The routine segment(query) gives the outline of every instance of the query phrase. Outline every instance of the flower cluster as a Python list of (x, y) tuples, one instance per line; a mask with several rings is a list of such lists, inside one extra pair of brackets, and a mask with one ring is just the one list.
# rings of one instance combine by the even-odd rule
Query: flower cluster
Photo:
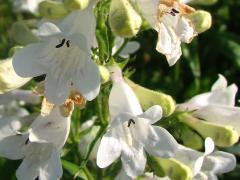
[[(81, 169), (89, 176), (87, 165), (89, 161), (93, 161), (100, 168), (114, 167), (118, 161), (122, 167), (116, 170), (116, 179), (134, 179), (139, 177), (143, 179), (188, 180), (205, 180), (217, 179), (217, 175), (232, 171), (236, 165), (235, 156), (226, 152), (218, 151), (218, 147), (228, 147), (237, 143), (240, 131), (240, 108), (235, 106), (235, 99), (237, 88), (235, 84), (228, 86), (225, 78), (222, 74), (209, 92), (198, 95), (186, 102), (176, 105), (172, 97), (166, 94), (148, 89), (132, 82), (129, 77), (133, 71), (124, 70), (132, 54), (139, 49), (139, 44), (126, 38), (132, 38), (139, 32), (144, 21), (148, 22), (148, 28), (154, 29), (158, 35), (156, 50), (165, 56), (169, 65), (174, 65), (182, 55), (181, 42), (189, 43), (200, 33), (208, 29), (211, 25), (211, 16), (206, 12), (196, 10), (181, 1), (175, 0), (82, 0), (46, 1), (42, 0), (20, 1), (14, 0), (13, 4), (16, 12), (21, 10), (39, 14), (45, 18), (38, 23), (38, 28), (25, 30), (33, 36), (34, 41), (16, 50), (11, 58), (0, 63), (0, 67), (5, 73), (0, 72), (0, 144), (0, 155), (12, 160), (23, 159), (16, 173), (16, 177), (20, 180), (56, 180), (61, 178), (63, 174), (61, 155), (65, 155), (69, 152), (62, 151), (67, 140), (79, 143), (74, 150), (81, 155), (76, 157), (81, 161), (74, 176), (79, 176)], [(79, 126), (75, 124), (77, 112), (84, 108), (91, 109), (92, 118)], [(29, 81), (34, 82), (34, 92), (15, 89), (25, 85)], [(178, 129), (185, 136), (177, 137), (171, 130), (177, 124), (181, 124), (185, 129)], [(36, 115), (32, 109), (27, 111), (28, 103), (42, 106)], [(192, 138), (196, 142), (190, 143)], [(205, 152), (202, 151), (204, 143)], [(76, 136), (71, 136), (71, 131)], [(97, 105), (93, 109), (91, 105)]]

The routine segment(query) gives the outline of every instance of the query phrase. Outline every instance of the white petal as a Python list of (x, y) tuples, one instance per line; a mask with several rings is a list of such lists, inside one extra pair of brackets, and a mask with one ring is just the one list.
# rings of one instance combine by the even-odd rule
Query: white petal
[(113, 86), (110, 93), (109, 100), (109, 108), (111, 119), (113, 119), (118, 115), (123, 112), (127, 112), (132, 114), (134, 115), (138, 115), (142, 114), (142, 110), (138, 100), (135, 94), (131, 88), (124, 82), (116, 82), (118, 83), (113, 83)]
[(71, 34), (68, 38), (72, 44), (73, 43), (75, 45), (77, 45), (80, 49), (86, 53), (88, 53), (89, 56), (90, 54), (91, 49), (88, 49), (88, 45), (87, 38), (89, 37), (85, 37), (83, 34), (77, 33), (75, 34)]
[(45, 67), (41, 64), (42, 52), (43, 54), (46, 47), (47, 49), (46, 44), (42, 43), (34, 43), (36, 44), (31, 44), (16, 52), (13, 57), (13, 65), (14, 69), (19, 76), (26, 77), (33, 77), (41, 75), (46, 73), (47, 71), (46, 67)]
[[(93, 6), (91, 3), (86, 9), (82, 10), (74, 11), (63, 20), (60, 26), (60, 28), (64, 33), (69, 35), (73, 34), (80, 33), (87, 38), (88, 43), (87, 43), (89, 47), (87, 48), (89, 49), (93, 46), (94, 42), (95, 34), (95, 30), (96, 22), (95, 17), (93, 11)], [(81, 22), (88, 22), (83, 25), (82, 23), (78, 23)]]
[(209, 122), (212, 122), (221, 125), (226, 125), (234, 127), (234, 128), (240, 135), (240, 108), (236, 107), (232, 107), (216, 105), (210, 105), (212, 106), (207, 106), (198, 110), (193, 113), (194, 115), (195, 116), (205, 120)]
[(218, 76), (218, 80), (212, 85), (211, 91), (219, 90), (227, 88), (227, 80), (226, 79), (223, 75), (219, 74)]
[(205, 180), (218, 180), (218, 178), (214, 173), (210, 172), (205, 172), (205, 174), (207, 177), (207, 179)]
[(42, 117), (41, 115), (35, 120), (31, 126), (31, 129), (29, 129), (29, 138), (31, 142), (46, 142), (53, 143), (57, 149), (61, 149), (65, 143), (69, 133), (70, 129), (70, 117), (64, 117), (61, 115), (58, 107), (56, 107), (50, 114), (50, 115)]
[(157, 23), (157, 16), (158, 12), (159, 0), (137, 0), (137, 2), (141, 11), (142, 12), (144, 17), (153, 28), (155, 28), (155, 26)]
[(193, 28), (190, 23), (186, 18), (182, 17), (180, 17), (177, 24), (176, 29), (177, 35), (180, 39), (183, 42), (190, 43), (190, 42), (196, 34), (195, 33)]
[(51, 158), (47, 161), (46, 162), (44, 167), (40, 169), (39, 178), (41, 180), (55, 180), (60, 179), (63, 173), (60, 157), (60, 154), (56, 151), (54, 149), (51, 155)]
[(142, 114), (139, 117), (149, 120), (149, 123), (153, 124), (162, 118), (162, 114), (163, 112), (161, 106), (157, 105), (155, 105), (151, 107)]
[(37, 36), (41, 38), (47, 38), (48, 36), (57, 35), (55, 34), (60, 34), (61, 32), (59, 28), (54, 24), (49, 22), (44, 22), (43, 25), (42, 23), (38, 29)]
[(73, 82), (76, 87), (76, 88), (80, 93), (85, 98), (89, 101), (93, 100), (99, 93), (100, 89), (100, 76), (98, 66), (90, 59), (85, 59), (84, 61), (84, 65), (76, 71), (75, 77), (73, 77)]
[(216, 174), (220, 174), (232, 171), (236, 166), (236, 160), (235, 156), (229, 153), (220, 151), (219, 151), (212, 153), (213, 154), (207, 156), (204, 161), (202, 169), (204, 171), (210, 171), (215, 173)]
[(26, 144), (28, 138), (28, 134), (18, 134), (20, 135), (15, 135), (9, 136), (5, 138), (0, 140), (0, 155), (9, 159), (15, 160), (23, 158), (25, 154), (25, 150)]
[(157, 47), (156, 48), (158, 52), (165, 54), (170, 54), (172, 51), (172, 38), (168, 31), (166, 26), (162, 23), (159, 26), (158, 32), (158, 36)]
[(202, 172), (200, 172), (194, 176), (193, 179), (194, 180), (208, 180), (208, 176), (204, 173)]
[(127, 44), (123, 49), (120, 54), (121, 57), (128, 58), (130, 54), (132, 54), (136, 52), (140, 47), (140, 44), (137, 42), (135, 41), (131, 41), (127, 43)]
[(137, 176), (142, 174), (145, 168), (146, 162), (146, 156), (144, 152), (143, 148), (141, 145), (130, 147), (126, 145), (127, 146), (123, 146), (123, 151), (121, 157), (121, 159), (123, 167), (129, 177), (130, 176), (132, 178), (138, 177)]
[(120, 172), (115, 179), (116, 180), (131, 180), (133, 179), (129, 177), (126, 173), (124, 169), (122, 168)]
[[(201, 161), (199, 160), (198, 159), (200, 159), (202, 158), (204, 154), (203, 153), (184, 146), (180, 145), (178, 149), (173, 158), (181, 162), (190, 167), (193, 172), (193, 174), (197, 174), (199, 170), (201, 165)], [(197, 160), (198, 160), (197, 166), (196, 163)]]
[(169, 66), (173, 66), (181, 56), (182, 54), (180, 43), (181, 44), (180, 40), (179, 39), (178, 41), (171, 45), (174, 47), (172, 47), (172, 51), (171, 54), (166, 54), (166, 56)]
[(148, 136), (143, 140), (144, 146), (147, 152), (153, 155), (166, 158), (172, 157), (177, 150), (178, 148), (178, 144), (171, 134), (166, 130), (163, 128), (155, 126), (151, 127), (149, 125), (149, 129)]
[(202, 156), (198, 158), (194, 163), (194, 172), (193, 170), (194, 175), (199, 173), (201, 171), (205, 156)]
[(33, 93), (32, 91), (28, 90), (14, 89), (16, 90), (13, 90), (4, 94), (5, 95), (0, 95), (0, 104), (5, 104), (11, 101), (15, 100), (19, 101), (23, 101), (27, 103), (34, 104), (39, 104), (40, 102), (40, 97)]
[(45, 84), (46, 92), (46, 96), (48, 101), (54, 104), (60, 105), (64, 103), (64, 101), (68, 98), (70, 91), (71, 83), (70, 78), (69, 80), (67, 76), (60, 76), (63, 78), (57, 77), (55, 77), (49, 73), (49, 74), (46, 75)]
[(16, 175), (17, 179), (20, 180), (33, 180), (38, 177), (39, 177), (41, 169), (42, 168), (44, 167), (46, 163), (48, 163), (51, 158), (53, 149), (53, 146), (50, 144), (46, 143), (39, 143), (41, 144), (35, 143), (30, 143), (26, 151), (25, 157), (23, 161), (17, 170)]
[(214, 150), (215, 149), (215, 145), (213, 140), (209, 137), (208, 136), (205, 140), (205, 155), (211, 154)]
[(121, 146), (119, 141), (114, 136), (113, 132), (110, 130), (105, 134), (101, 140), (100, 145), (98, 149), (97, 156), (97, 164), (100, 168), (104, 168), (108, 166), (114, 162), (120, 155), (121, 151)]

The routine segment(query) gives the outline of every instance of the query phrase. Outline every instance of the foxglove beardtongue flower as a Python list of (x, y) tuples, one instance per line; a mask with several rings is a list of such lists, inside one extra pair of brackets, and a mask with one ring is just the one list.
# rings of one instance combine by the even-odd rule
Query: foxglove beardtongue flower
[(149, 23), (158, 33), (158, 40), (156, 50), (165, 55), (170, 66), (174, 65), (181, 55), (182, 54), (181, 49), (181, 42), (190, 43), (193, 37), (197, 35), (190, 20), (187, 17), (187, 15), (195, 11), (194, 9), (176, 0), (151, 0), (153, 1), (145, 0), (136, 0), (139, 7), (142, 12), (144, 17)]
[(191, 169), (193, 173), (193, 179), (196, 180), (216, 180), (217, 178), (216, 174), (217, 175), (228, 172), (232, 171), (235, 168), (236, 164), (236, 160), (234, 156), (232, 154), (220, 151), (214, 151), (215, 146), (213, 140), (210, 138), (206, 138), (205, 141), (205, 152), (203, 153), (180, 145), (179, 149), (173, 158), (179, 161), (184, 164), (188, 165)]
[(0, 139), (1, 139), (9, 135), (12, 135), (19, 131), (22, 127), (24, 123), (31, 123), (31, 122), (33, 118), (26, 109), (20, 106), (20, 101), (22, 105), (24, 103), (38, 104), (40, 100), (39, 97), (38, 97), (31, 92), (26, 90), (14, 90), (4, 94), (0, 95)]
[(124, 81), (120, 69), (116, 67), (111, 68), (112, 73), (113, 87), (112, 87), (109, 99), (110, 122), (110, 126), (107, 132), (102, 139), (98, 150), (97, 159), (97, 163), (100, 168), (104, 168), (108, 166), (119, 157), (121, 156), (123, 167), (127, 175), (133, 178), (143, 173), (146, 162), (146, 156), (145, 151), (153, 155), (163, 157), (171, 157), (177, 149), (178, 145), (174, 138), (163, 128), (151, 125), (162, 118), (162, 108), (157, 105), (150, 108), (145, 112), (143, 112), (136, 96), (132, 90)]
[[(26, 47), (16, 53), (13, 58), (13, 65), (16, 72), (23, 77), (33, 77), (46, 74), (45, 82), (46, 96), (51, 103), (58, 104), (63, 104), (65, 100), (69, 97), (71, 91), (77, 91), (87, 100), (92, 100), (98, 95), (100, 87), (100, 77), (98, 67), (91, 59), (91, 47), (93, 44), (95, 25), (92, 6), (82, 11), (77, 11), (72, 13), (67, 17), (63, 21), (58, 27), (50, 22), (43, 23), (39, 30), (38, 35), (40, 39), (40, 42), (26, 46)], [(81, 25), (88, 20), (88, 23), (83, 26)]]
[(204, 93), (196, 96), (184, 103), (178, 105), (178, 110), (184, 110), (193, 111), (192, 114), (196, 117), (211, 122), (221, 125), (226, 125), (234, 127), (235, 129), (238, 133), (240, 136), (240, 108), (235, 106), (235, 97), (238, 89), (236, 85), (234, 84), (227, 86), (227, 81), (224, 76), (220, 75), (219, 74), (219, 78), (214, 84), (210, 92)]
[(33, 122), (29, 130), (29, 133), (25, 133), (15, 132), (14, 134), (8, 135), (4, 138), (0, 140), (0, 155), (13, 160), (19, 159), (23, 159), (23, 161), (16, 173), (17, 178), (20, 180), (25, 180), (27, 179), (34, 180), (38, 178), (41, 179), (59, 179), (62, 175), (62, 169), (60, 159), (60, 152), (68, 136), (70, 127), (70, 114), (67, 118), (61, 115), (61, 111), (59, 107), (55, 107), (49, 116), (42, 117), (40, 116)]

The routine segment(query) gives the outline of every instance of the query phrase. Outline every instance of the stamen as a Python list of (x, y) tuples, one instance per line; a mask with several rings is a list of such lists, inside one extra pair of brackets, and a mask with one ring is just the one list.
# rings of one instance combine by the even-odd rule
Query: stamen
[(69, 40), (66, 42), (66, 46), (69, 47), (70, 47), (70, 41)]
[(56, 48), (59, 48), (63, 46), (66, 40), (67, 39), (62, 39), (61, 43), (57, 45), (56, 44)]
[(128, 127), (130, 127), (131, 123), (135, 124), (135, 121), (133, 119), (129, 119), (128, 123)]
[(172, 11), (173, 12), (179, 14), (177, 13), (181, 13), (179, 11), (173, 8)]
[(25, 145), (27, 145), (29, 142), (29, 138), (25, 141)]
[(169, 13), (173, 16), (175, 16), (177, 15), (173, 12), (171, 12)]

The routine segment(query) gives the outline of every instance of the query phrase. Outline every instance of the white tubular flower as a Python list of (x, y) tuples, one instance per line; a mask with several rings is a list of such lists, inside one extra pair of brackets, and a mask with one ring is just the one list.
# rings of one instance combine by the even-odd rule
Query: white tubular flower
[(27, 82), (31, 80), (31, 78), (25, 78), (18, 76), (14, 70), (12, 63), (12, 58), (8, 58), (8, 59), (0, 61), (0, 94), (2, 94), (11, 90), (16, 89), (22, 86), (27, 83)]
[(59, 107), (55, 107), (51, 113), (47, 116), (39, 116), (32, 124), (30, 128), (28, 133), (23, 134), (19, 132), (14, 132), (5, 136), (5, 137), (0, 140), (0, 155), (13, 160), (22, 159), (24, 160), (18, 169), (16, 175), (19, 180), (23, 180), (30, 179), (28, 180), (42, 179), (40, 180), (59, 179), (62, 175), (62, 170), (60, 158), (60, 152), (62, 148), (65, 143), (69, 133), (70, 127), (70, 116), (66, 117), (62, 116), (61, 112)]
[(187, 15), (195, 11), (194, 9), (176, 0), (135, 0), (137, 3), (144, 17), (149, 23), (158, 33), (157, 51), (165, 55), (170, 66), (174, 65), (180, 57), (182, 53), (181, 48), (181, 42), (190, 43), (193, 37), (197, 35), (190, 20), (187, 17)]
[(216, 81), (212, 87), (211, 91), (206, 93), (201, 94), (194, 97), (185, 103), (181, 104), (178, 105), (178, 109), (181, 110), (186, 110), (193, 111), (193, 115), (198, 118), (221, 125), (226, 125), (234, 127), (235, 129), (238, 133), (240, 136), (240, 108), (235, 106), (235, 97), (238, 89), (236, 85), (234, 84), (227, 86), (227, 81), (224, 76), (220, 75), (219, 74), (219, 79)]
[(37, 13), (38, 11), (38, 5), (43, 1), (45, 0), (11, 0), (13, 4), (14, 11), (17, 12), (26, 12)]
[(62, 148), (66, 141), (69, 134), (70, 128), (70, 124), (71, 120), (70, 116), (66, 117), (62, 115), (60, 110), (59, 107), (55, 107), (52, 111), (48, 116), (39, 116), (32, 124), (29, 130), (29, 139), (31, 142), (46, 143), (51, 143), (55, 145), (57, 149), (62, 149)]
[[(95, 21), (92, 6), (82, 11), (76, 11), (67, 16), (58, 27), (50, 22), (43, 23), (39, 31), (38, 35), (40, 38), (40, 42), (33, 44), (31, 44), (22, 49), (15, 54), (13, 60), (13, 64), (14, 68), (19, 75), (23, 77), (33, 77), (46, 74), (45, 82), (46, 94), (48, 101), (55, 104), (63, 104), (72, 91), (77, 91), (87, 100), (92, 100), (98, 95), (100, 88), (100, 77), (98, 67), (91, 58), (91, 47), (94, 41)], [(83, 26), (82, 27), (83, 22), (88, 22), (88, 23)]]
[(54, 145), (50, 143), (31, 143), (28, 138), (28, 134), (19, 134), (21, 133), (15, 135), (9, 136), (0, 141), (0, 155), (12, 160), (24, 159), (17, 170), (16, 175), (18, 180), (27, 180), (25, 179), (32, 180), (39, 179), (44, 180), (55, 179), (59, 179), (62, 175), (62, 169), (61, 165), (60, 156)]
[[(39, 97), (38, 97), (31, 92), (26, 90), (14, 90), (3, 95), (2, 93), (0, 96), (0, 139), (10, 135), (16, 134), (16, 132), (20, 131), (20, 130), (25, 123), (30, 123), (32, 120), (29, 115), (28, 111), (20, 106), (18, 102), (19, 101), (23, 103), (27, 103), (38, 104), (40, 100)], [(27, 120), (26, 116), (27, 117), (29, 118)]]
[(104, 168), (108, 166), (119, 157), (121, 156), (121, 160), (126, 174), (132, 178), (134, 178), (144, 172), (146, 161), (145, 150), (152, 155), (163, 157), (171, 157), (177, 149), (178, 145), (174, 138), (163, 128), (151, 125), (162, 118), (162, 109), (159, 105), (153, 106), (143, 113), (138, 100), (132, 89), (124, 82), (120, 68), (112, 68), (112, 75), (113, 85), (109, 99), (109, 107), (111, 122), (108, 130), (101, 140), (97, 156), (97, 164), (100, 168)]
[(214, 151), (215, 146), (213, 140), (210, 138), (206, 138), (205, 141), (205, 151), (204, 153), (182, 146), (179, 147), (179, 149), (173, 158), (179, 161), (184, 164), (188, 165), (191, 169), (193, 173), (194, 177), (193, 179), (196, 180), (217, 180), (217, 175), (232, 171), (235, 168), (236, 164), (236, 160), (234, 156), (232, 154), (220, 151)]

